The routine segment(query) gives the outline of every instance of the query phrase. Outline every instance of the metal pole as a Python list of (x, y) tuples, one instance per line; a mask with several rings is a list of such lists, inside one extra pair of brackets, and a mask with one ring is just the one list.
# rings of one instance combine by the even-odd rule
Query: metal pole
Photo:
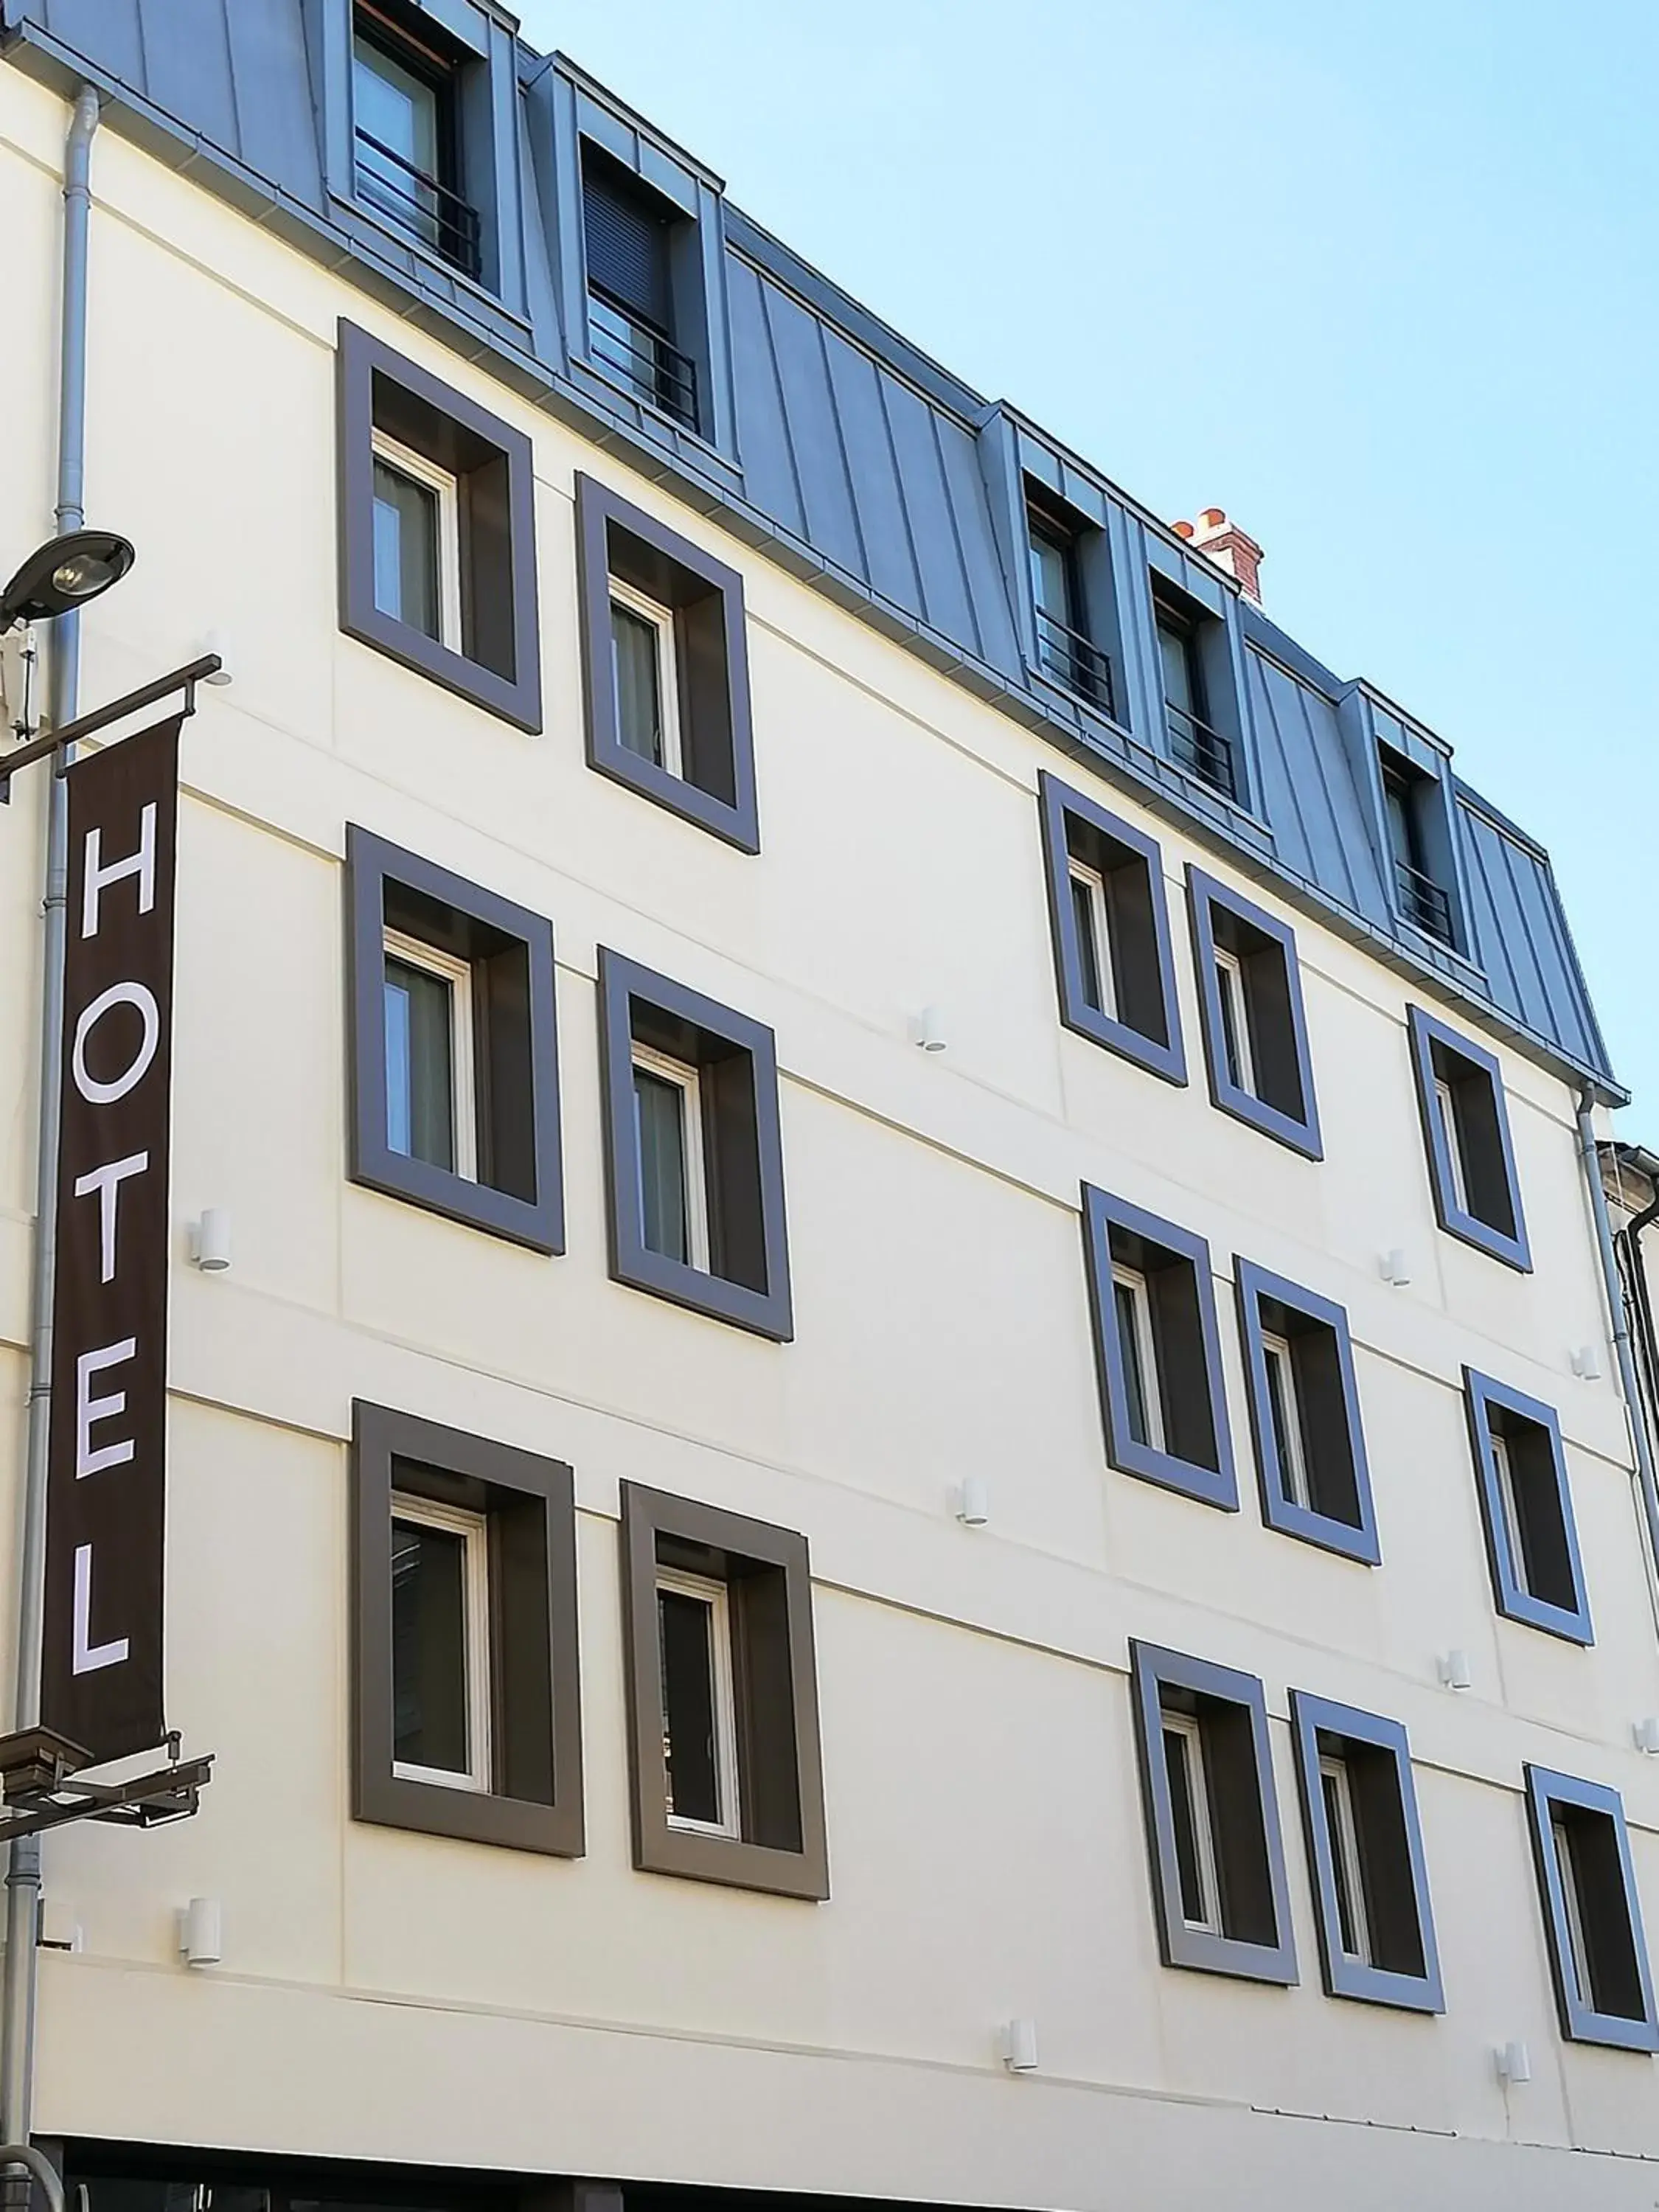
[(1579, 1099), (1577, 1116), (1580, 1150), (1589, 1192), (1621, 1387), (1635, 1456), (1637, 1475), (1648, 1542), (1650, 1563), (1656, 1578), (1659, 1578), (1659, 1487), (1644, 1413), (1624, 1297), (1620, 1285), (1594, 1127), (1591, 1096), (1587, 1090)]
[[(67, 793), (60, 776), (49, 780), (35, 1232), (32, 1281), (31, 1368), (21, 1537), (14, 1726), (24, 1729), (38, 1721), (41, 1674), (46, 1486), (56, 1248), (55, 1201), (59, 1125), (67, 860)], [(58, 534), (83, 526), (90, 155), (100, 112), (97, 94), (83, 86), (76, 101), (65, 148), (57, 519)], [(38, 1835), (12, 1844), (7, 1880), (6, 1941), (0, 1999), (0, 2133), (12, 2144), (27, 2144), (31, 2133), (40, 1852)], [(79, 617), (73, 610), (58, 617), (52, 631), (48, 713), (55, 727), (74, 720), (78, 699)]]

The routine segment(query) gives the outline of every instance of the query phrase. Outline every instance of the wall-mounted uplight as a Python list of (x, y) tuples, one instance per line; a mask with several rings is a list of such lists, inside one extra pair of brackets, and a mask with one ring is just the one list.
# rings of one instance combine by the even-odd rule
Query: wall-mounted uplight
[(1036, 2023), (1029, 2018), (1015, 2018), (1007, 2021), (1002, 2028), (1000, 2039), (1000, 2053), (1006, 2067), (1012, 2072), (1032, 2071), (1037, 2069), (1038, 2061)]
[(1472, 1685), (1473, 1677), (1469, 1656), (1467, 1650), (1461, 1649), (1451, 1649), (1439, 1655), (1437, 1661), (1437, 1674), (1442, 1686), (1454, 1691), (1468, 1690)]
[(954, 1493), (954, 1510), (957, 1518), (968, 1528), (984, 1527), (990, 1519), (988, 1486), (983, 1477), (969, 1476), (963, 1480)]
[(1392, 1248), (1378, 1256), (1378, 1270), (1382, 1279), (1395, 1286), (1405, 1286), (1412, 1281), (1411, 1267), (1405, 1248)]
[(21, 565), (0, 594), (0, 632), (19, 623), (52, 617), (85, 604), (121, 580), (131, 567), (137, 555), (131, 542), (114, 532), (83, 529), (66, 534), (40, 547)]
[(202, 652), (204, 656), (216, 656), (222, 664), (217, 670), (202, 679), (207, 685), (217, 688), (229, 685), (234, 680), (235, 659), (234, 642), (227, 631), (216, 628), (208, 632), (203, 642)]
[(233, 1257), (230, 1216), (227, 1209), (220, 1207), (206, 1207), (198, 1219), (191, 1223), (188, 1231), (190, 1256), (193, 1263), (204, 1273), (226, 1272), (231, 1267)]
[(1588, 1381), (1599, 1380), (1603, 1371), (1599, 1348), (1592, 1344), (1587, 1344), (1576, 1348), (1571, 1355), (1571, 1371), (1576, 1377)]
[(1508, 2087), (1530, 2082), (1532, 2073), (1528, 2048), (1524, 2041), (1512, 2040), (1494, 2048), (1493, 2055), (1494, 2065), (1498, 2079)]
[(217, 1964), (222, 1956), (221, 1901), (215, 1898), (192, 1898), (179, 1914), (179, 1940), (180, 1954), (191, 1967)]
[(947, 1042), (942, 1012), (939, 1006), (929, 1004), (911, 1018), (909, 1030), (911, 1042), (924, 1052), (935, 1053), (946, 1049)]
[(1659, 1755), (1659, 1715), (1649, 1715), (1638, 1719), (1632, 1725), (1632, 1738), (1637, 1748), (1646, 1755)]

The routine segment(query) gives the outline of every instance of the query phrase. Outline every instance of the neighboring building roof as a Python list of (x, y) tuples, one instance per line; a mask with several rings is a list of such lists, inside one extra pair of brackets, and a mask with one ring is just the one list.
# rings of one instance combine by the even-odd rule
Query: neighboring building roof
[[(1227, 849), (1236, 860), (1412, 977), (1429, 977), (1470, 1015), (1620, 1099), (1546, 853), (1449, 773), (1449, 749), (1372, 690), (1335, 677), (1248, 602), (1238, 603), (1256, 786), (1249, 817), (1216, 801), (1151, 750), (1073, 712), (1030, 672), (1023, 555), (1010, 537), (1010, 497), (1029, 452), (1041, 450), (1067, 490), (1080, 484), (1126, 544), (1168, 566), (1182, 543), (1164, 523), (1009, 408), (990, 404), (876, 319), (721, 198), (720, 181), (562, 60), (533, 54), (495, 0), (426, 0), (428, 15), (507, 49), (519, 92), (516, 141), (495, 149), (514, 275), (501, 301), (359, 221), (330, 185), (329, 37), (350, 21), (344, 0), (0, 0), (10, 58), (65, 90), (83, 77), (107, 94), (116, 125), (298, 244), (489, 365), (530, 398), (630, 451), (694, 503), (1069, 750)], [(556, 82), (678, 167), (718, 215), (731, 434), (711, 444), (647, 421), (574, 373), (560, 263), (573, 215), (561, 207)], [(1462, 956), (1440, 949), (1397, 919), (1373, 757), (1379, 721), (1443, 781), (1467, 941)]]

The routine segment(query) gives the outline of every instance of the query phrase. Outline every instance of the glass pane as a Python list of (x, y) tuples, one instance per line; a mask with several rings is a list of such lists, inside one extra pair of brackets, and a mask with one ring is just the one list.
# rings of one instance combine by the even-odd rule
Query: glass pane
[(1164, 1735), (1164, 1753), (1170, 1787), (1182, 1917), (1194, 1924), (1207, 1923), (1208, 1915), (1200, 1859), (1193, 1793), (1197, 1780), (1189, 1755), (1189, 1738), (1181, 1730), (1165, 1729)]
[(1344, 1816), (1343, 1793), (1339, 1778), (1330, 1771), (1322, 1771), (1321, 1781), (1328, 1834), (1330, 1845), (1337, 1907), (1340, 1949), (1350, 1958), (1359, 1955), (1355, 1918), (1352, 1886), (1358, 1870), (1350, 1865), (1347, 1850), (1347, 1832)]
[(394, 1758), (398, 1763), (462, 1774), (468, 1773), (465, 1585), (465, 1544), (460, 1534), (395, 1518), (392, 1524), (392, 1628)]
[(663, 764), (659, 639), (657, 625), (613, 600), (611, 606), (612, 647), (620, 742), (624, 748), (659, 766)]
[(1293, 1502), (1303, 1506), (1308, 1504), (1301, 1434), (1293, 1402), (1293, 1381), (1284, 1354), (1270, 1346), (1263, 1348), (1271, 1419), (1285, 1491)]
[(1413, 811), (1409, 793), (1397, 779), (1389, 775), (1384, 781), (1385, 804), (1392, 854), (1396, 862), (1414, 869), (1419, 866)]
[(1190, 642), (1184, 631), (1159, 622), (1158, 631), (1167, 702), (1189, 715), (1198, 715), (1193, 674)]
[(1129, 1285), (1118, 1281), (1114, 1287), (1118, 1334), (1127, 1391), (1128, 1423), (1132, 1440), (1143, 1445), (1152, 1442), (1147, 1414), (1146, 1379), (1143, 1370), (1137, 1293)]
[(1215, 968), (1224, 1058), (1228, 1079), (1237, 1090), (1252, 1091), (1251, 1069), (1246, 1056), (1245, 1010), (1237, 972), (1227, 963), (1218, 960)]
[(708, 1601), (681, 1591), (659, 1590), (664, 1743), (669, 1812), (683, 1819), (717, 1824), (721, 1820), (716, 1747), (714, 1678), (713, 1608)]
[(452, 1171), (456, 1168), (454, 1133), (453, 993), (444, 979), (388, 955), (385, 970), (387, 1113), (387, 1143), (392, 1151)]
[(360, 39), (355, 42), (353, 77), (358, 191), (368, 203), (415, 230), (430, 243), (437, 243), (437, 208), (430, 184), (439, 180), (439, 96), (437, 89), (369, 42)]
[(1101, 966), (1103, 949), (1098, 942), (1096, 923), (1095, 900), (1090, 884), (1073, 876), (1071, 884), (1085, 1000), (1095, 1011), (1105, 1011)]
[(641, 1175), (643, 1239), (647, 1249), (683, 1262), (690, 1260), (687, 1209), (684, 1095), (679, 1085), (636, 1066), (634, 1074)]
[(441, 637), (439, 576), (439, 508), (437, 493), (378, 459), (374, 465), (374, 512), (373, 540), (376, 609), (436, 640)]
[(1036, 606), (1065, 626), (1071, 626), (1067, 550), (1039, 531), (1031, 531), (1029, 542), (1033, 594)]

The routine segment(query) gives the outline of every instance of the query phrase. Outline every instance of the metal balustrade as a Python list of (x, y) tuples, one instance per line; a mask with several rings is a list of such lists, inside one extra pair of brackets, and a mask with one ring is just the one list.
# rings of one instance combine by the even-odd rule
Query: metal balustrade
[(1172, 757), (1182, 766), (1230, 799), (1238, 796), (1233, 741), (1189, 713), (1166, 700), (1166, 714)]
[(1073, 691), (1109, 714), (1115, 714), (1110, 658), (1088, 637), (1073, 629), (1039, 605), (1035, 610), (1036, 653), (1039, 667)]
[(599, 292), (589, 291), (589, 349), (592, 358), (619, 377), (643, 398), (687, 427), (696, 429), (699, 425), (695, 362), (655, 330)]
[(1447, 891), (1425, 873), (1397, 858), (1395, 866), (1397, 898), (1402, 915), (1418, 927), (1449, 945), (1453, 943), (1450, 902)]
[(406, 229), (475, 280), (482, 272), (481, 225), (478, 211), (459, 195), (424, 172), (370, 133), (360, 128), (356, 131), (356, 188), (358, 198)]

